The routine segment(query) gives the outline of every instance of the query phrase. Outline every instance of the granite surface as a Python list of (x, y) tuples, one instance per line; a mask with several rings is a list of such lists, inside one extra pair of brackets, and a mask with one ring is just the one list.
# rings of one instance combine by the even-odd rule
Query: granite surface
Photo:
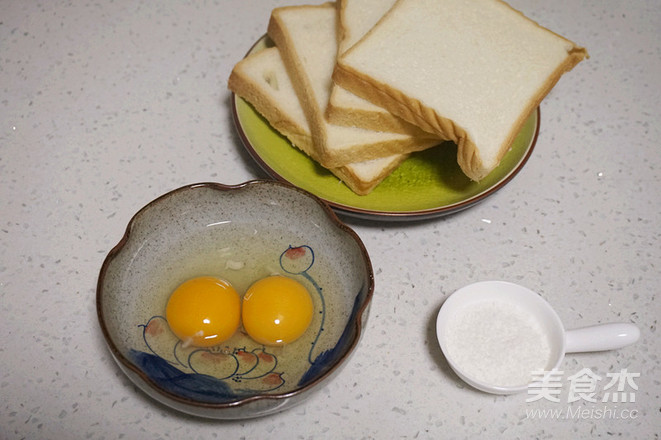
[[(475, 207), (445, 218), (402, 224), (344, 218), (361, 237), (372, 257), (377, 286), (364, 339), (340, 376), (303, 405), (274, 416), (248, 421), (218, 423), (180, 414), (152, 401), (125, 378), (106, 349), (96, 318), (95, 291), (99, 268), (107, 252), (117, 243), (132, 213), (160, 194), (191, 182), (212, 181), (233, 184), (265, 176), (243, 148), (232, 123), (226, 82), (232, 67), (265, 31), (271, 8), (297, 2), (277, 0), (160, 2), (118, 0), (114, 2), (0, 1), (0, 399), (0, 439), (405, 438), (622, 438), (658, 438), (661, 424), (661, 344), (657, 331), (661, 253), (661, 156), (659, 152), (661, 101), (661, 9), (656, 1), (577, 0), (573, 1), (511, 0), (511, 4), (542, 24), (588, 48), (591, 57), (564, 76), (541, 105), (541, 129), (534, 153), (520, 174), (502, 190)], [(566, 356), (560, 402), (544, 398), (529, 403), (529, 395), (493, 396), (468, 388), (449, 368), (435, 340), (434, 319), (444, 299), (461, 286), (484, 279), (513, 280), (541, 293), (556, 309), (567, 329), (615, 321), (636, 323), (642, 331), (639, 343), (616, 351)], [(573, 403), (568, 378), (586, 369), (602, 378), (595, 393), (580, 395)], [(625, 377), (621, 384), (629, 400), (613, 402), (609, 382)]]

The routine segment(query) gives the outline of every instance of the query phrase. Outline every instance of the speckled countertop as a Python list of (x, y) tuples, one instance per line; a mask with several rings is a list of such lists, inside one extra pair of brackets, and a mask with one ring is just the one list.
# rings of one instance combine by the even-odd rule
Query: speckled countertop
[[(242, 148), (232, 123), (226, 81), (233, 65), (265, 31), (271, 8), (295, 1), (69, 2), (0, 1), (0, 431), (1, 439), (312, 438), (496, 438), (658, 438), (661, 425), (661, 344), (656, 326), (661, 310), (658, 288), (661, 281), (661, 156), (659, 152), (661, 101), (661, 9), (656, 1), (577, 0), (573, 1), (513, 0), (511, 4), (553, 30), (587, 47), (592, 57), (563, 78), (541, 105), (541, 132), (533, 155), (521, 173), (504, 189), (472, 209), (444, 218), (406, 225), (344, 219), (359, 233), (372, 257), (377, 286), (366, 333), (342, 374), (305, 404), (278, 415), (250, 421), (222, 423), (182, 415), (157, 404), (137, 390), (118, 369), (105, 346), (95, 316), (95, 286), (102, 259), (121, 236), (132, 213), (167, 190), (200, 180), (235, 184), (264, 175)], [(584, 398), (572, 403), (546, 400), (527, 402), (526, 394), (499, 398), (467, 388), (449, 369), (434, 339), (434, 319), (443, 300), (458, 287), (483, 279), (510, 279), (540, 292), (556, 308), (567, 328), (612, 321), (636, 322), (642, 331), (640, 342), (618, 351), (568, 356), (563, 366), (567, 376), (587, 368), (602, 377), (635, 372), (635, 402), (602, 403), (604, 381), (593, 404)], [(534, 409), (565, 411), (560, 416), (531, 414)]]

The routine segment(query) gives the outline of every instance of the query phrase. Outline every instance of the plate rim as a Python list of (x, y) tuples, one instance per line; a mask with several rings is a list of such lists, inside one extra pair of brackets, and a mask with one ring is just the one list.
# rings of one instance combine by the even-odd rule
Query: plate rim
[[(321, 199), (338, 213), (362, 219), (371, 220), (405, 221), (422, 220), (445, 216), (464, 210), (484, 200), (508, 184), (522, 169), (530, 157), (536, 145), (540, 130), (541, 120), (540, 105), (526, 119), (536, 112), (536, 118), (534, 132), (521, 158), (517, 163), (505, 176), (489, 187), (479, 193), (461, 201), (431, 208), (418, 210), (393, 211), (369, 209), (338, 202), (323, 197), (310, 188), (300, 188), (312, 193)], [(238, 98), (251, 105), (231, 91), (230, 101), (233, 122), (243, 145), (255, 162), (272, 178), (299, 187), (273, 169), (260, 155), (249, 140), (239, 115), (238, 106)], [(268, 39), (268, 35), (263, 35), (250, 47), (245, 56), (253, 52), (258, 45)], [(268, 127), (277, 134), (282, 135), (270, 125)], [(284, 138), (291, 146), (290, 139)]]

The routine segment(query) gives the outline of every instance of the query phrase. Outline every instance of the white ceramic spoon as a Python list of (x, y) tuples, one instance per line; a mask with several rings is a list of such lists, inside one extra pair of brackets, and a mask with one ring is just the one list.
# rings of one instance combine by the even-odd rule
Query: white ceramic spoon
[[(484, 281), (465, 286), (454, 293), (445, 301), (437, 317), (436, 328), (438, 341), (449, 364), (459, 377), (472, 386), (483, 391), (496, 394), (512, 394), (522, 392), (529, 388), (530, 383), (523, 383), (513, 386), (503, 386), (488, 382), (467, 372), (467, 366), (459, 364), (453, 353), (448, 353), (448, 339), (449, 327), (455, 318), (479, 303), (489, 302), (498, 303), (524, 311), (538, 324), (550, 347), (550, 354), (545, 363), (544, 371), (549, 372), (558, 369), (566, 353), (590, 352), (617, 349), (634, 343), (639, 339), (640, 331), (635, 325), (627, 323), (617, 323), (603, 324), (565, 331), (561, 321), (554, 309), (538, 294), (522, 286), (513, 283), (501, 281)], [(490, 342), (485, 339), (485, 345)]]

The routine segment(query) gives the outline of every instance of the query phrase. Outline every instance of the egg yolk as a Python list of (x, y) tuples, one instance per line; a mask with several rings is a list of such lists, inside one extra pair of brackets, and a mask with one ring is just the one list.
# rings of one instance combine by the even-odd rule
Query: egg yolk
[(281, 346), (292, 342), (302, 336), (312, 321), (313, 311), (313, 304), (310, 294), (302, 284), (288, 277), (277, 275), (259, 280), (250, 286), (243, 299), (242, 316), (244, 329), (252, 339), (262, 344), (272, 346)]
[(239, 327), (241, 301), (237, 292), (228, 282), (217, 278), (206, 276), (191, 279), (183, 283), (171, 294), (166, 307), (166, 319), (173, 333), (184, 342), (185, 346), (209, 347), (220, 343), (231, 337)]

